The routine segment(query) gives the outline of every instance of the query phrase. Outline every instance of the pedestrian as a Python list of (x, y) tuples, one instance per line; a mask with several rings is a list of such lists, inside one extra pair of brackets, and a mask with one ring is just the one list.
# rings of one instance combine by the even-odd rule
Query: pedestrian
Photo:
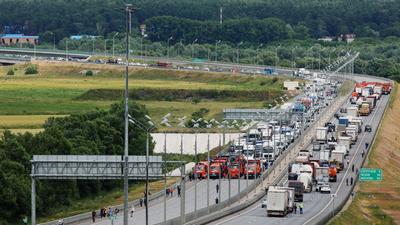
[(23, 224), (26, 225), (28, 224), (28, 218), (26, 215), (23, 219)]
[(361, 154), (363, 159), (364, 156), (364, 149)]
[(346, 178), (346, 186), (348, 186), (348, 178)]
[(350, 182), (351, 180), (350, 184), (353, 185), (353, 177), (351, 177)]
[(351, 195), (354, 200), (354, 198), (355, 192), (353, 190), (351, 194)]
[(303, 214), (303, 206), (304, 208), (303, 203), (301, 203), (299, 204), (300, 214)]
[(113, 211), (111, 207), (109, 207), (108, 212), (108, 217), (111, 217), (113, 215)]
[(92, 221), (94, 224), (96, 216), (96, 212), (94, 209), (92, 212)]
[(135, 211), (134, 205), (133, 204), (130, 211), (131, 217), (132, 219), (133, 215), (133, 214)]
[(147, 197), (144, 197), (144, 201), (143, 199), (144, 202), (144, 205), (147, 206)]
[(219, 191), (219, 184), (216, 184), (216, 193), (220, 192)]
[(358, 174), (358, 168), (356, 168), (356, 174)]
[(297, 211), (297, 203), (294, 203), (294, 212), (296, 215)]
[(365, 149), (367, 149), (369, 145), (369, 143), (367, 141), (365, 144)]
[(119, 209), (117, 208), (115, 208), (114, 211), (115, 216), (117, 216), (118, 212), (119, 214)]
[(181, 193), (181, 186), (179, 185), (178, 184), (177, 189), (178, 197), (180, 197)]
[(215, 199), (215, 203), (218, 204), (219, 202), (219, 200), (217, 196)]
[(348, 158), (347, 160), (347, 165), (348, 167), (350, 162)]
[(166, 190), (166, 196), (169, 197), (170, 191), (170, 189), (168, 187)]
[(170, 193), (171, 197), (173, 197), (173, 193), (174, 191), (172, 187), (170, 189)]
[(140, 198), (139, 203), (140, 203), (140, 207), (144, 206), (143, 205), (143, 200), (144, 199)]
[(352, 166), (352, 172), (354, 172), (354, 163)]

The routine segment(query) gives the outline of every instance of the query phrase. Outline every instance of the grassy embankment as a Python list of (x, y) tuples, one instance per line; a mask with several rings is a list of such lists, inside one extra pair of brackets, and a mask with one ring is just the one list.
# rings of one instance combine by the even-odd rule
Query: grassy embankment
[[(122, 100), (124, 84), (124, 67), (108, 65), (94, 65), (75, 63), (51, 63), (37, 62), (39, 70), (39, 75), (23, 75), (26, 65), (13, 66), (16, 70), (14, 75), (5, 75), (10, 67), (0, 67), (0, 129), (6, 129), (31, 130), (40, 129), (43, 123), (48, 117), (56, 115), (66, 115), (93, 110), (96, 108), (105, 109), (114, 102)], [(243, 76), (237, 75), (152, 69), (130, 68), (130, 96), (137, 101), (147, 106), (149, 113), (155, 121), (159, 121), (162, 116), (169, 112), (173, 115), (172, 120), (184, 115), (188, 116), (202, 108), (210, 109), (207, 118), (222, 118), (222, 108), (236, 107), (241, 108), (262, 107), (264, 103), (270, 101), (283, 93), (282, 88), (283, 79), (274, 79), (261, 76)], [(86, 77), (82, 71), (89, 70), (95, 71), (95, 75)]]
[(333, 225), (371, 225), (380, 224), (385, 225), (400, 224), (400, 178), (399, 174), (400, 162), (400, 100), (399, 84), (392, 95), (389, 107), (385, 115), (375, 143), (373, 146), (372, 151), (364, 167), (375, 168), (382, 168), (383, 172), (383, 182), (364, 182), (356, 186), (356, 196), (348, 208), (335, 218), (330, 224)]

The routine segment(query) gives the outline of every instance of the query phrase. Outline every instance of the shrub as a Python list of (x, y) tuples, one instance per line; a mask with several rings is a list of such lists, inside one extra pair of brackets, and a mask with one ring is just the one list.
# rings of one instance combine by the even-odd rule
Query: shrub
[(200, 98), (196, 98), (196, 97), (192, 99), (192, 103), (195, 104), (196, 104), (200, 103), (201, 99)]
[(278, 80), (277, 76), (276, 78), (275, 76), (272, 80), (272, 83), (276, 83)]
[(14, 74), (14, 69), (12, 68), (7, 71), (7, 75), (14, 75), (15, 73)]
[(87, 70), (85, 74), (87, 76), (93, 76), (93, 71), (89, 70)]
[(25, 70), (25, 74), (27, 75), (34, 74), (38, 74), (38, 69), (36, 65), (32, 65), (28, 66)]

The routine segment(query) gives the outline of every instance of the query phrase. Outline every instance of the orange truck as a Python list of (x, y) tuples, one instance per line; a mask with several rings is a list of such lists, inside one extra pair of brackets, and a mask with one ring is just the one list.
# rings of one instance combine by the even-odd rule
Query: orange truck
[(332, 182), (336, 182), (337, 178), (337, 169), (335, 165), (331, 165), (329, 168), (329, 181)]
[(261, 161), (259, 160), (248, 160), (247, 163), (246, 167), (245, 165), (244, 172), (245, 176), (247, 176), (255, 178), (259, 177), (261, 174)]
[(213, 162), (212, 164), (211, 162), (210, 169), (210, 178), (213, 179), (223, 178), (222, 169), (223, 166), (222, 163), (218, 162)]
[(206, 161), (202, 161), (200, 162), (195, 165), (194, 172), (195, 178), (197, 174), (197, 178), (202, 179), (203, 179), (207, 178), (208, 170), (208, 162)]
[(244, 166), (243, 164), (239, 163), (235, 163), (237, 162), (230, 164), (229, 173), (230, 177), (234, 179), (239, 179), (244, 172), (245, 171)]

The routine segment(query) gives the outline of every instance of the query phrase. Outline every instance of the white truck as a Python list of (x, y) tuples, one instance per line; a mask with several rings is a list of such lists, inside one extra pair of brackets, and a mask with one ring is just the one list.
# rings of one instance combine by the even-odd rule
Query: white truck
[(288, 204), (287, 209), (288, 207), (288, 212), (292, 212), (294, 208), (292, 207), (294, 206), (295, 188), (288, 187), (276, 186), (272, 186), (268, 188), (270, 189), (273, 188), (271, 189), (286, 190), (288, 193)]
[(325, 149), (320, 151), (320, 156), (319, 154), (320, 158), (320, 161), (324, 160), (329, 161), (330, 157), (330, 151), (329, 149)]
[(358, 117), (358, 107), (352, 106), (351, 106), (347, 108), (347, 115), (351, 117)]
[(349, 118), (349, 126), (353, 125), (357, 126), (358, 133), (361, 133), (362, 131), (362, 123), (363, 125), (362, 118), (360, 117), (353, 117)]
[(316, 172), (316, 181), (319, 182), (329, 182), (329, 167), (317, 167), (315, 168)]
[(316, 141), (320, 143), (326, 143), (327, 139), (328, 129), (327, 127), (317, 127), (316, 130)]
[(300, 173), (300, 175), (298, 177), (298, 181), (302, 182), (304, 187), (304, 192), (311, 192), (312, 190), (312, 174), (308, 173)]
[(351, 143), (354, 144), (357, 142), (358, 138), (358, 128), (353, 125), (349, 125), (346, 129), (346, 134), (350, 136), (351, 138)]
[(267, 215), (270, 216), (275, 216), (273, 215), (281, 216), (285, 216), (288, 212), (289, 198), (289, 194), (287, 190), (283, 190), (278, 188), (269, 187), (267, 194), (267, 202), (268, 200), (267, 207)]
[(344, 168), (344, 160), (346, 152), (344, 152), (340, 149), (336, 150), (336, 149), (331, 152), (331, 157), (330, 161), (336, 163), (336, 167), (338, 171), (343, 170)]
[(351, 147), (352, 137), (348, 136), (339, 136), (337, 140), (337, 143), (341, 145), (344, 145), (345, 146), (347, 151), (349, 151)]

